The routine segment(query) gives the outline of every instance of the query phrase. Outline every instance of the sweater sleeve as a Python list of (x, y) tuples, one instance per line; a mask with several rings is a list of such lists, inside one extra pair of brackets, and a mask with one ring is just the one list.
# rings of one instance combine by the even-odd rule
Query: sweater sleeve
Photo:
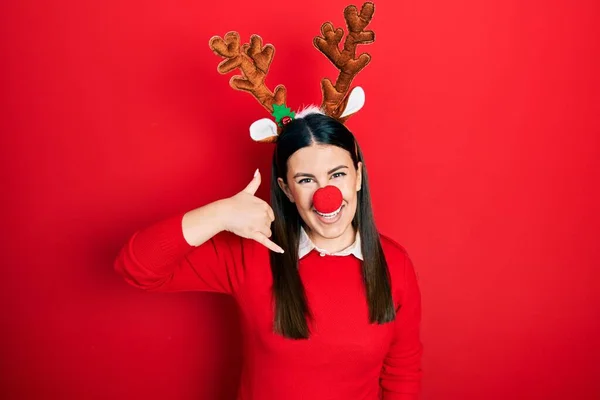
[(134, 286), (148, 291), (171, 292), (195, 290), (233, 294), (238, 290), (244, 279), (244, 247), (242, 238), (229, 232), (221, 232), (198, 247), (187, 243), (183, 235), (182, 224), (184, 213), (181, 213), (158, 222), (134, 233), (120, 250), (114, 263), (115, 270), (124, 277), (125, 281)]
[(394, 336), (389, 351), (385, 358), (381, 373), (382, 400), (417, 400), (419, 397), (422, 373), (421, 366), (421, 359), (423, 350), (420, 338), (421, 300), (420, 292), (413, 264), (406, 252), (404, 258), (402, 293), (400, 299), (401, 303), (394, 322)]

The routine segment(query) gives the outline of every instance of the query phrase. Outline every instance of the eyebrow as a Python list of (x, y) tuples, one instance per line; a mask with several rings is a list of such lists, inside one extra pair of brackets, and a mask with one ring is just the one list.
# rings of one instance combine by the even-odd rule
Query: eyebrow
[[(328, 171), (328, 175), (333, 173), (343, 168), (347, 168), (348, 170), (348, 167), (344, 165), (340, 165)], [(312, 174), (306, 173), (299, 172), (301, 173), (296, 173), (293, 178), (302, 177), (300, 176), (309, 177), (316, 177)]]

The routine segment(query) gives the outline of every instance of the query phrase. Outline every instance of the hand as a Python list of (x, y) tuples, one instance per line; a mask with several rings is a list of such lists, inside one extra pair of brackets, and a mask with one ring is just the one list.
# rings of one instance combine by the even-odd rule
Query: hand
[(223, 200), (224, 204), (224, 229), (242, 237), (252, 239), (262, 244), (273, 251), (280, 253), (285, 252), (282, 248), (270, 240), (272, 233), (270, 227), (275, 218), (273, 211), (269, 204), (261, 199), (255, 196), (255, 194), (261, 183), (261, 173), (257, 170), (253, 179), (241, 192), (227, 199)]

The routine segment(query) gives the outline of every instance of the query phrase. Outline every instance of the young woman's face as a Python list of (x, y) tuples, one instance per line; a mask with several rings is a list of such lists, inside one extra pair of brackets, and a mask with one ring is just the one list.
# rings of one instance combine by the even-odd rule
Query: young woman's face
[[(361, 189), (362, 177), (362, 163), (358, 162), (358, 168), (355, 168), (349, 152), (337, 146), (315, 144), (297, 151), (288, 159), (287, 184), (282, 179), (278, 178), (279, 185), (289, 199), (296, 204), (299, 214), (310, 230), (313, 236), (317, 235), (326, 239), (333, 239), (338, 238), (347, 233), (356, 212), (357, 204), (357, 192)], [(328, 219), (320, 216), (313, 207), (313, 196), (316, 190), (329, 185), (335, 186), (341, 191), (343, 198), (342, 209), (334, 218)]]

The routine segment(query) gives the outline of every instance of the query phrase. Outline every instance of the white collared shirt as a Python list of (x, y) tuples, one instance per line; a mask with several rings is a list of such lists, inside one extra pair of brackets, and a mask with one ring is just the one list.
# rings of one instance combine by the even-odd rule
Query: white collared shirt
[(330, 253), (327, 251), (319, 248), (311, 241), (303, 227), (301, 227), (301, 231), (300, 235), (298, 257), (300, 259), (307, 255), (310, 251), (315, 250), (319, 252), (321, 256), (329, 255), (334, 256), (339, 256), (354, 255), (357, 259), (363, 260), (363, 257), (361, 249), (361, 244), (360, 235), (357, 230), (356, 237), (354, 243), (345, 249), (334, 253)]

